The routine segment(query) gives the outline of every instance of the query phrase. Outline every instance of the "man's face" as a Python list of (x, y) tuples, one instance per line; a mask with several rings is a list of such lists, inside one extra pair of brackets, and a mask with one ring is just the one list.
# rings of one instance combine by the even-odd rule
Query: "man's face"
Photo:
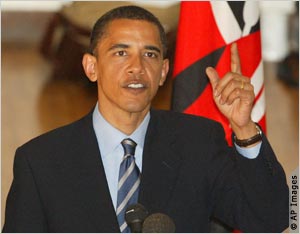
[(123, 111), (131, 113), (146, 113), (149, 109), (153, 98), (157, 92), (159, 86), (163, 85), (168, 71), (168, 60), (163, 60), (163, 50), (158, 30), (155, 25), (146, 21), (123, 19), (112, 20), (107, 27), (105, 33), (98, 43), (97, 48), (96, 73), (98, 82), (98, 98), (100, 109), (108, 111)]

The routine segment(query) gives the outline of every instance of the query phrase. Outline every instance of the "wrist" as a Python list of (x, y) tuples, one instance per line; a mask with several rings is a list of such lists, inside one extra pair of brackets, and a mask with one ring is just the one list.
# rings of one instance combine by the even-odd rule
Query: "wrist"
[(250, 120), (247, 125), (240, 126), (232, 122), (230, 124), (232, 128), (233, 133), (234, 133), (237, 138), (243, 140), (243, 139), (247, 139), (257, 134), (257, 132), (256, 123)]
[(260, 127), (257, 123), (253, 123), (255, 124), (255, 130), (256, 132), (249, 137), (247, 138), (240, 138), (236, 135), (234, 135), (234, 141), (238, 146), (242, 147), (246, 147), (253, 146), (257, 144), (262, 141), (262, 131)]

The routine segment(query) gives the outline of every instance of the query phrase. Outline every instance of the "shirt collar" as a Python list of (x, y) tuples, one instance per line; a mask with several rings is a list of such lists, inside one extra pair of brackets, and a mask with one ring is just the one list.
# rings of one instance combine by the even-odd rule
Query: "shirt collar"
[(123, 133), (114, 127), (103, 117), (99, 111), (98, 106), (98, 102), (94, 108), (93, 117), (93, 125), (94, 129), (98, 142), (101, 151), (101, 155), (104, 157), (118, 147), (123, 139), (127, 138), (131, 138), (133, 140), (137, 143), (137, 147), (143, 149), (144, 145), (145, 137), (150, 118), (150, 112), (148, 112), (144, 119), (137, 129), (129, 136)]

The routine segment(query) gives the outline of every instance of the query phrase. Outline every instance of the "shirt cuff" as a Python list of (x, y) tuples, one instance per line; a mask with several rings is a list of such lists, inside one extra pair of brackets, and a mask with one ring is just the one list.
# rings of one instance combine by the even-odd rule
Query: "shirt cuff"
[(238, 146), (236, 143), (234, 143), (235, 147), (238, 152), (239, 153), (246, 158), (250, 159), (254, 159), (258, 156), (262, 143), (263, 142), (261, 142), (256, 145), (252, 147), (247, 148)]

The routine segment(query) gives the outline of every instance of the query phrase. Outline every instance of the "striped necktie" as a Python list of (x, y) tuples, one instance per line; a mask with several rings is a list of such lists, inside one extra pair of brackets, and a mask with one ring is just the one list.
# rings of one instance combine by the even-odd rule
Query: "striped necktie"
[(138, 199), (139, 186), (140, 182), (140, 172), (138, 168), (135, 163), (135, 159), (134, 156), (136, 144), (133, 140), (127, 138), (122, 141), (122, 145), (124, 149), (124, 156), (120, 166), (119, 175), (118, 189), (117, 202), (117, 211), (116, 211), (119, 224), (121, 232), (125, 233), (126, 232), (131, 232), (125, 220), (125, 212), (127, 207), (132, 204), (137, 203)]

